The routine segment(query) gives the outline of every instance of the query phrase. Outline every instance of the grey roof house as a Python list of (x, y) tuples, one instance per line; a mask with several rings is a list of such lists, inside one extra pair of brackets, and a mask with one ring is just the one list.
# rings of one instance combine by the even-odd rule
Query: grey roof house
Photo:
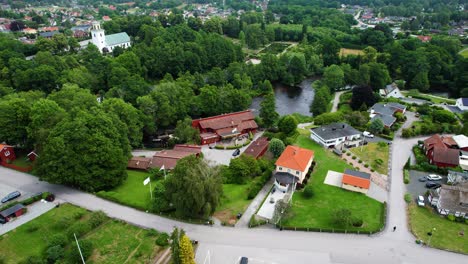
[(385, 127), (389, 128), (396, 122), (396, 118), (394, 116), (395, 113), (399, 112), (404, 114), (406, 110), (406, 106), (405, 106), (401, 104), (391, 102), (389, 103), (377, 103), (373, 105), (370, 109), (370, 114), (371, 122), (375, 120), (376, 119), (380, 119), (383, 123)]
[(435, 190), (431, 190), (429, 196), (429, 200), (432, 205), (436, 207), (439, 214), (444, 215), (452, 214), (458, 217), (463, 217), (468, 218), (468, 183), (464, 183), (455, 186), (443, 185), (439, 188)]
[(333, 124), (326, 125), (312, 129), (311, 130), (311, 139), (315, 141), (321, 145), (325, 147), (336, 147), (337, 145), (344, 144), (347, 146), (356, 146), (360, 144), (361, 138), (361, 132), (355, 129), (351, 126), (347, 124), (343, 123), (331, 123)]
[(401, 93), (398, 87), (395, 83), (391, 83), (393, 84), (385, 85), (387, 86), (383, 89), (381, 89), (380, 88), (379, 93), (382, 97), (389, 98), (402, 98), (404, 97)]

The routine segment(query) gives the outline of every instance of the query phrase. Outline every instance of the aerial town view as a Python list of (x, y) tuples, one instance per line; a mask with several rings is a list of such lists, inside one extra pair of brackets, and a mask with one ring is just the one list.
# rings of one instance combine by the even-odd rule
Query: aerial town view
[(468, 264), (468, 0), (31, 0), (0, 0), (0, 264), (368, 264)]

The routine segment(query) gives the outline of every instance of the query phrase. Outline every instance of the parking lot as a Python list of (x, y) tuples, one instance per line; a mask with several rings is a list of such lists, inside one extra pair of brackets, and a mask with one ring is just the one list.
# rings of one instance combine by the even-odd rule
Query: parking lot
[(21, 192), (21, 196), (20, 197), (6, 203), (0, 205), (0, 207), (12, 202), (15, 201), (23, 200), (28, 198), (33, 194), (31, 193), (25, 192), (4, 184), (0, 184), (0, 199), (2, 199), (7, 195), (12, 192), (16, 191), (20, 191)]
[[(429, 189), (425, 187), (426, 182), (420, 182), (419, 179), (420, 178), (428, 175), (432, 173), (430, 173), (411, 170), (410, 173), (410, 183), (406, 185), (407, 193), (410, 193), (414, 198), (420, 195), (424, 195)], [(444, 175), (440, 175), (444, 178), (443, 179), (438, 181), (433, 181), (433, 182), (441, 184), (445, 184), (447, 181), (447, 177)]]

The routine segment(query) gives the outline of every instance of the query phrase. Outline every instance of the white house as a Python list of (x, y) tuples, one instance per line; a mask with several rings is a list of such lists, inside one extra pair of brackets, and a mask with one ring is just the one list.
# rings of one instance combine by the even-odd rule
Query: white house
[(131, 47), (130, 38), (127, 33), (123, 32), (109, 35), (105, 35), (105, 31), (101, 27), (99, 22), (93, 22), (91, 30), (91, 34), (92, 38), (90, 42), (91, 43), (98, 47), (98, 48), (101, 53), (108, 52), (112, 52), (114, 48), (118, 47), (125, 48)]
[(468, 183), (463, 183), (455, 186), (443, 185), (439, 188), (435, 190), (431, 190), (428, 198), (431, 203), (431, 205), (436, 207), (439, 214), (444, 215), (452, 214), (458, 217), (468, 217)]
[(385, 85), (387, 86), (383, 89), (380, 89), (379, 92), (382, 97), (389, 98), (404, 98), (404, 97), (398, 87), (395, 83), (391, 83), (393, 84)]
[(311, 130), (311, 139), (315, 141), (321, 145), (325, 147), (334, 147), (341, 144), (344, 144), (348, 146), (358, 146), (361, 138), (361, 132), (348, 125), (344, 123), (333, 123), (331, 124), (312, 129)]
[(283, 192), (288, 191), (289, 187), (297, 184), (301, 184), (305, 178), (308, 172), (313, 161), (314, 156), (314, 152), (311, 150), (305, 149), (295, 146), (288, 145), (276, 162), (275, 177), (275, 187), (279, 190)]
[(462, 111), (468, 111), (468, 98), (458, 98), (456, 101), (456, 106)]

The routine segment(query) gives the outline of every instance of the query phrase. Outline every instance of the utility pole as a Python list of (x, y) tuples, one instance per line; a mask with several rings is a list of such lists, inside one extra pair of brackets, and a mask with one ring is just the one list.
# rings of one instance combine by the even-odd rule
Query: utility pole
[(75, 233), (74, 232), (74, 237), (79, 251), (83, 264), (86, 264), (80, 248), (80, 246)]

